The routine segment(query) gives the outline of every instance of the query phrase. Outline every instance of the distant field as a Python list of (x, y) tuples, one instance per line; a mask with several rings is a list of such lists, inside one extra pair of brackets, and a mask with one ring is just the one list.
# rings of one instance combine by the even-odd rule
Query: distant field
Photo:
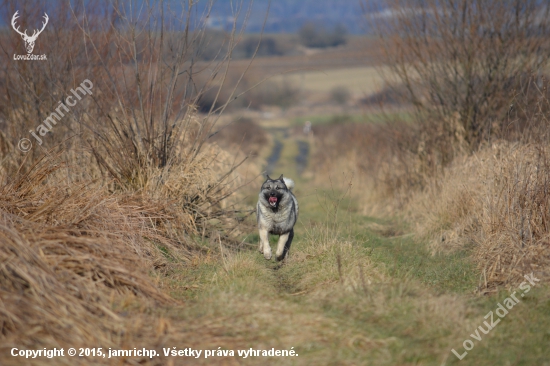
[[(273, 75), (284, 72), (290, 72), (294, 70), (309, 69), (323, 70), (328, 69), (346, 68), (372, 66), (380, 65), (383, 59), (382, 55), (378, 46), (378, 41), (369, 37), (350, 37), (347, 44), (336, 47), (321, 49), (309, 49), (299, 46), (297, 51), (299, 54), (280, 56), (256, 57), (253, 61), (249, 71), (252, 73), (260, 73), (266, 76)], [(251, 60), (243, 59), (241, 60), (234, 60), (231, 67), (237, 71), (244, 70), (249, 64)], [(276, 37), (283, 42), (288, 43), (297, 42), (293, 37), (277, 35)]]
[(374, 66), (367, 66), (365, 67), (359, 67), (341, 68), (322, 70), (308, 70), (277, 76), (273, 80), (281, 81), (285, 80), (294, 84), (300, 87), (302, 91), (314, 93), (329, 93), (333, 88), (343, 86), (347, 88), (354, 96), (359, 97), (369, 95), (379, 90), (383, 86), (383, 81)]
[[(247, 59), (232, 60), (229, 67), (228, 85), (233, 85), (244, 72), (246, 83), (248, 87), (266, 79), (279, 83), (285, 81), (301, 91), (303, 100), (315, 103), (325, 103), (329, 97), (330, 91), (336, 87), (344, 87), (348, 89), (353, 99), (367, 96), (381, 89), (384, 84), (378, 73), (377, 69), (382, 66), (382, 56), (376, 40), (368, 37), (351, 37), (347, 45), (323, 49), (307, 49), (302, 46), (296, 48), (297, 54), (278, 56), (257, 57), (253, 60)], [(199, 62), (196, 67), (210, 73), (213, 67), (211, 62)], [(285, 43), (297, 42), (292, 36), (281, 36), (265, 35), (276, 38)], [(216, 80), (221, 81), (221, 77)]]
[(412, 119), (411, 113), (405, 110), (389, 113), (360, 113), (338, 114), (326, 114), (302, 116), (292, 118), (291, 125), (298, 126), (303, 126), (306, 121), (310, 121), (314, 125), (319, 125), (335, 123), (378, 123), (390, 121), (411, 121)]

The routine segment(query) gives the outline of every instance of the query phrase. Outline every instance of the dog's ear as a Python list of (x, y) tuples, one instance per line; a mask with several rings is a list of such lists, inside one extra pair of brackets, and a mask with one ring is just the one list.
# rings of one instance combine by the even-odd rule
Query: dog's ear
[(278, 180), (283, 181), (283, 174), (281, 174), (281, 175), (278, 179)]
[(266, 175), (266, 180), (273, 180), (268, 176), (270, 175)]

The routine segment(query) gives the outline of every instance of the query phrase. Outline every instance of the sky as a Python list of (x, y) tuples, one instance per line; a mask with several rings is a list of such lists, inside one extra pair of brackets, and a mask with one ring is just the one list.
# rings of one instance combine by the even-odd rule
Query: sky
[[(361, 0), (271, 0), (215, 0), (211, 9), (208, 19), (203, 15), (207, 14), (210, 2), (209, 0), (198, 0), (194, 15), (206, 22), (209, 27), (223, 29), (232, 24), (232, 20), (238, 13), (237, 8), (242, 7), (237, 19), (239, 28), (247, 17), (246, 30), (251, 33), (260, 33), (263, 27), (266, 33), (294, 33), (307, 22), (313, 22), (331, 28), (339, 24), (345, 25), (349, 33), (360, 34), (366, 31), (361, 4)], [(39, 9), (44, 12), (54, 14), (61, 0), (50, 1), (42, 0), (30, 1), (26, 0), (12, 1), (11, 6), (0, 9), (0, 27), (10, 27), (11, 18), (16, 9), (20, 14), (24, 14), (26, 8)], [(175, 0), (165, 0), (164, 2), (167, 13), (181, 15), (187, 1)], [(131, 4), (133, 9), (137, 12), (152, 3), (158, 4), (158, 1), (134, 0), (132, 1), (119, 1), (118, 3)], [(369, 0), (369, 7), (374, 4), (374, 8), (383, 8), (384, 1), (375, 1)], [(111, 6), (115, 1), (99, 1), (104, 7)], [(84, 0), (85, 5), (99, 2), (94, 0)], [(82, 3), (82, 0), (70, 0), (73, 4)], [(50, 17), (51, 21), (55, 21), (55, 17)], [(19, 21), (25, 23), (24, 19), (20, 18)]]

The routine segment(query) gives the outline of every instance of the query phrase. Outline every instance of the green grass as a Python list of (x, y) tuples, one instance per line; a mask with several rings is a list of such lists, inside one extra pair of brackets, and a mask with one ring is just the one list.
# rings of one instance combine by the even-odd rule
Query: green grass
[(366, 231), (357, 232), (356, 241), (368, 241), (368, 246), (372, 249), (371, 256), (377, 262), (384, 263), (387, 267), (390, 275), (397, 278), (413, 278), (439, 291), (447, 291), (465, 294), (472, 294), (476, 288), (478, 276), (467, 252), (461, 251), (450, 254), (440, 254), (432, 255), (424, 245), (416, 241), (410, 236), (391, 238), (383, 238)]
[[(451, 349), (463, 352), (462, 344), (484, 320), (485, 314), (496, 309), (497, 304), (509, 295), (508, 290), (492, 296), (479, 296), (474, 293), (480, 276), (466, 251), (432, 256), (425, 245), (407, 234), (407, 228), (397, 222), (362, 216), (355, 201), (345, 193), (346, 187), (317, 187), (312, 180), (298, 177), (295, 172), (296, 141), (292, 138), (284, 140), (282, 134), (275, 136), (285, 144), (276, 171), (292, 177), (296, 183), (295, 193), (300, 203), (300, 216), (289, 258), (283, 263), (267, 261), (257, 251), (258, 235), (254, 232), (246, 236), (251, 248), (234, 254), (225, 250), (223, 259), (208, 257), (187, 268), (172, 285), (173, 295), (186, 301), (185, 307), (173, 311), (170, 316), (185, 320), (211, 335), (200, 339), (198, 348), (217, 347), (232, 349), (260, 348), (295, 349), (299, 356), (294, 358), (237, 359), (240, 364), (309, 365), (550, 365), (550, 290), (541, 284), (530, 291), (490, 333), (482, 336), (482, 341), (474, 341), (475, 346), (461, 362), (455, 357)], [(277, 237), (271, 236), (270, 241), (275, 246)]]
[[(483, 336), (481, 341), (474, 341), (474, 347), (461, 362), (453, 355), (448, 364), (470, 364), (491, 365), (495, 364), (512, 365), (550, 365), (550, 351), (547, 346), (550, 339), (550, 289), (543, 285), (538, 285), (522, 298), (516, 294), (520, 302), (512, 308), (509, 312), (488, 334)], [(490, 310), (494, 313), (498, 304), (518, 288), (509, 291), (502, 291), (497, 295), (472, 299), (472, 306), (476, 311), (477, 320), (472, 328), (464, 336), (462, 340), (458, 340), (453, 347), (460, 355), (465, 351), (461, 343), (466, 339), (472, 339), (469, 335), (474, 331), (476, 326), (483, 325), (484, 317)], [(494, 314), (495, 322), (498, 317)]]

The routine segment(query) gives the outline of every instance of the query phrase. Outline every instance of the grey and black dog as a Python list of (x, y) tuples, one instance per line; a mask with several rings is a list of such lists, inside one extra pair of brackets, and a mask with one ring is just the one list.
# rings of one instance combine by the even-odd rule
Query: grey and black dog
[(279, 237), (276, 254), (276, 259), (279, 261), (284, 259), (290, 248), (294, 234), (293, 228), (296, 222), (298, 215), (298, 203), (296, 198), (291, 191), (294, 187), (294, 183), (291, 179), (285, 178), (281, 175), (278, 179), (271, 179), (268, 175), (266, 180), (262, 185), (258, 200), (256, 213), (259, 230), (260, 242), (259, 250), (267, 260), (271, 259), (272, 253), (269, 241), (269, 234), (279, 235)]

